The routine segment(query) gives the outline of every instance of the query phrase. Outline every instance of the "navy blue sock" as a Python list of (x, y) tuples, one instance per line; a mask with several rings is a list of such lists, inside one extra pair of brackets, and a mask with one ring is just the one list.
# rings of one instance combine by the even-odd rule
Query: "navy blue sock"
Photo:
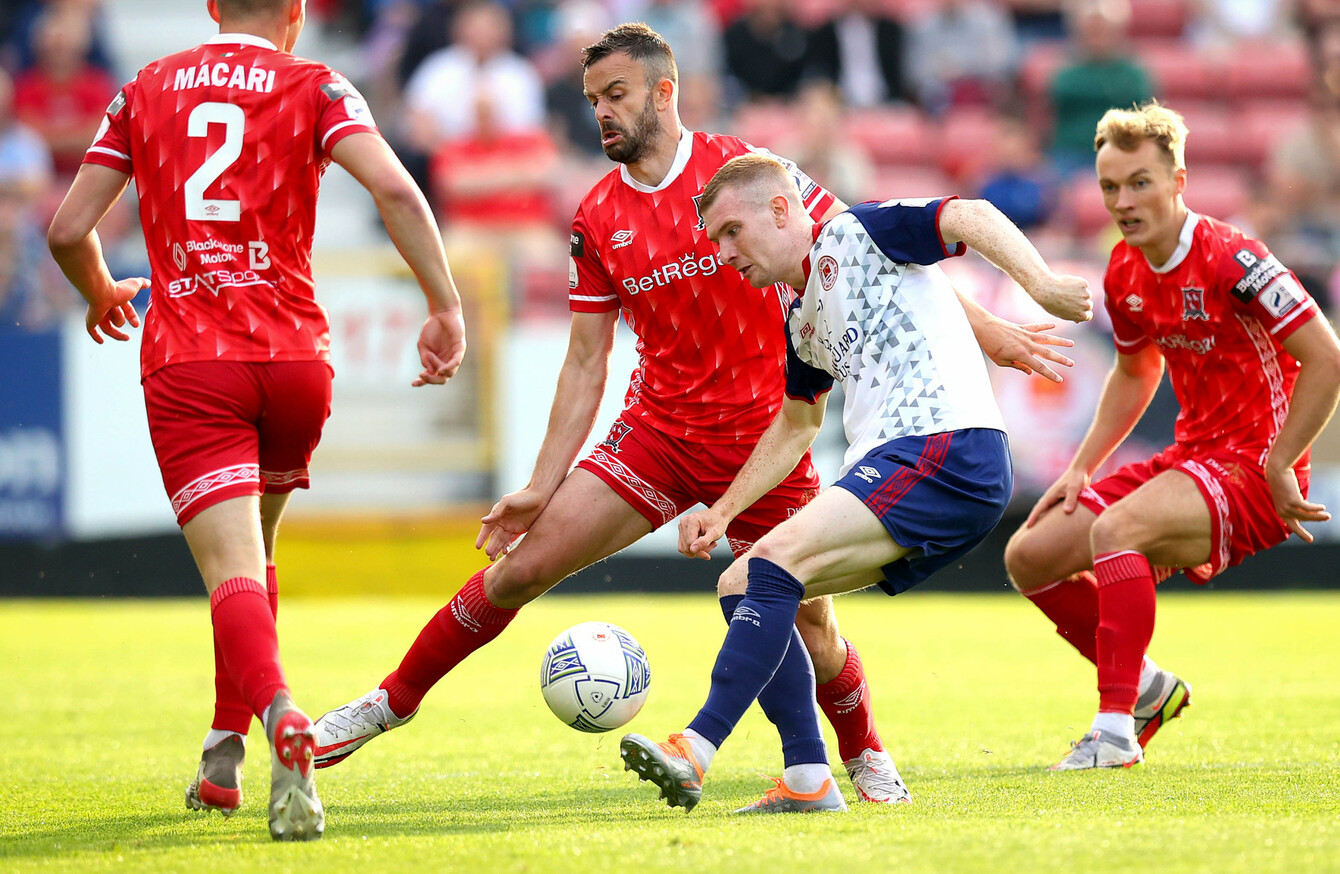
[[(815, 676), (811, 660), (802, 638), (793, 625), (790, 642), (783, 660), (758, 697), (758, 702), (767, 717), (777, 728), (781, 739), (785, 765), (827, 762), (827, 752), (822, 736), (815, 697)], [(720, 599), (723, 614), (729, 624), (738, 604), (744, 600), (745, 595), (731, 595)]]
[(719, 748), (756, 697), (781, 734), (786, 765), (827, 761), (826, 753), (819, 727), (814, 695), (813, 667), (793, 622), (805, 589), (792, 575), (770, 561), (755, 558), (749, 561), (749, 584), (745, 595), (722, 598), (722, 608), (729, 620), (729, 629), (712, 674), (712, 685), (707, 702), (689, 727)]

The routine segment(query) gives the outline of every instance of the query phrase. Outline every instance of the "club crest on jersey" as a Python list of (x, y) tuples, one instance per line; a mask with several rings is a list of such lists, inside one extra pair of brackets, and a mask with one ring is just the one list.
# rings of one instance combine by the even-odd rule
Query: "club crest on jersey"
[(1182, 288), (1184, 307), (1182, 317), (1183, 322), (1194, 320), (1209, 321), (1209, 317), (1204, 307), (1204, 289), (1195, 287)]
[(856, 470), (855, 475), (856, 476), (869, 484), (873, 484), (873, 480), (882, 478), (880, 472), (876, 469), (870, 466), (862, 465)]
[(836, 282), (838, 273), (838, 265), (836, 261), (832, 256), (824, 255), (819, 260), (816, 266), (822, 287), (824, 291), (831, 291)]
[(619, 249), (627, 246), (632, 243), (634, 236), (634, 232), (630, 230), (619, 230), (612, 235), (611, 239), (612, 249)]

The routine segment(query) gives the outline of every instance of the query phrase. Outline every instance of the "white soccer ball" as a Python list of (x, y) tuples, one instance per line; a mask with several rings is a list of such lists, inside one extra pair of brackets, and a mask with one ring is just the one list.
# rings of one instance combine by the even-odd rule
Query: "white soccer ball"
[(541, 691), (550, 709), (562, 722), (578, 730), (589, 732), (605, 732), (624, 725), (639, 712), (648, 694), (650, 672), (646, 654), (637, 641), (627, 631), (613, 624), (595, 621), (578, 624), (559, 634), (550, 645), (543, 660), (541, 674)]

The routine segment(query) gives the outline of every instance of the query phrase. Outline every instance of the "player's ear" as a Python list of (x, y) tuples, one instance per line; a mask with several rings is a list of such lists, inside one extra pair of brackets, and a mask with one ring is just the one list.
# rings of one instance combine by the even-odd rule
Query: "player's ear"
[(1174, 175), (1175, 193), (1179, 196), (1183, 195), (1185, 191), (1187, 183), (1187, 172), (1185, 168), (1174, 168)]
[(217, 0), (207, 0), (207, 9), (210, 16), (216, 24), (221, 22), (218, 8)]
[(296, 24), (305, 17), (305, 4), (306, 0), (291, 0), (289, 12), (289, 24)]
[(662, 110), (668, 107), (673, 101), (677, 87), (675, 83), (669, 78), (663, 78), (658, 81), (654, 90), (655, 103), (658, 110)]
[(778, 194), (773, 196), (769, 202), (773, 219), (778, 228), (783, 227), (788, 223), (791, 204), (788, 198), (782, 194)]

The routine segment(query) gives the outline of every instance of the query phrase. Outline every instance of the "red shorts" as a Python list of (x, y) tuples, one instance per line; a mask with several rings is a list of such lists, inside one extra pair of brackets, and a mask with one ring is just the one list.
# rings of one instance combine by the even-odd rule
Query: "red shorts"
[(230, 498), (268, 493), (285, 493), (309, 486), (308, 464), (330, 411), (332, 370), (325, 361), (245, 362), (204, 361), (170, 365), (154, 371), (143, 382), (149, 429), (166, 490), (180, 526), (205, 509)]
[[(1198, 567), (1181, 569), (1193, 581), (1203, 584), (1226, 569), (1240, 563), (1247, 557), (1284, 541), (1289, 536), (1289, 530), (1275, 512), (1273, 499), (1261, 465), (1256, 458), (1226, 450), (1196, 452), (1174, 445), (1146, 461), (1126, 465), (1084, 490), (1078, 499), (1082, 505), (1099, 515), (1109, 506), (1134, 491), (1141, 485), (1166, 470), (1178, 470), (1193, 478), (1209, 509), (1211, 520), (1211, 559)], [(1302, 494), (1307, 496), (1310, 477), (1310, 466), (1296, 471)], [(1160, 581), (1175, 572), (1176, 568), (1160, 568)]]
[[(657, 528), (699, 502), (710, 506), (725, 492), (753, 450), (753, 442), (709, 445), (666, 436), (642, 421), (622, 417), (615, 422), (607, 438), (577, 465), (599, 477)], [(740, 556), (757, 540), (817, 496), (820, 483), (808, 451), (803, 459), (781, 483), (734, 519), (726, 532), (733, 555)]]

